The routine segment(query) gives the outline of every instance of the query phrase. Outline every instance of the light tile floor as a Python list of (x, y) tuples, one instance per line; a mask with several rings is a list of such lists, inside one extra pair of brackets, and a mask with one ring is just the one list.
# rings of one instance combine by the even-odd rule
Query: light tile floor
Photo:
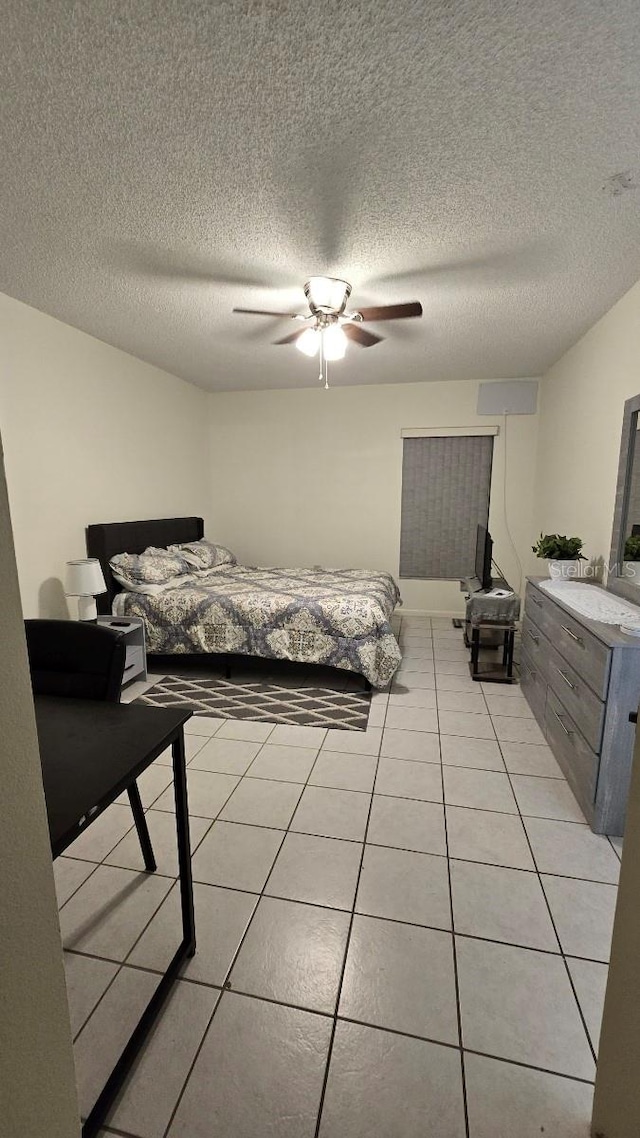
[[(586, 1137), (622, 842), (592, 835), (517, 686), (474, 685), (449, 620), (406, 617), (399, 628), (405, 659), (390, 691), (374, 694), (369, 730), (359, 734), (197, 717), (188, 723), (188, 771), (198, 944), (104, 1133), (144, 1138), (417, 1138)], [(164, 754), (140, 782), (159, 868), (151, 878), (144, 874), (128, 805), (115, 804), (55, 865), (82, 1110), (87, 1110), (180, 937), (169, 757)]]

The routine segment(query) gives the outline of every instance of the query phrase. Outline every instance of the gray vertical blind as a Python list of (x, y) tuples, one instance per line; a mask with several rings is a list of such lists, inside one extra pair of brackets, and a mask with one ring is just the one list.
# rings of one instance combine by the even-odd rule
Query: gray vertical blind
[(400, 578), (457, 579), (474, 575), (475, 555), (478, 524), (487, 525), (488, 520), (493, 446), (493, 435), (404, 438), (403, 453), (400, 570)]

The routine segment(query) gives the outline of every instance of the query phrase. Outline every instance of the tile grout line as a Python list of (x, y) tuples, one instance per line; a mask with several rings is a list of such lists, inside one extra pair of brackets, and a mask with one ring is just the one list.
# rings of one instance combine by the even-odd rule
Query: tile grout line
[[(159, 874), (159, 876), (173, 881), (173, 885), (168, 890), (156, 908), (133, 945), (122, 961), (113, 961), (108, 958), (92, 956), (91, 954), (78, 951), (74, 953), (73, 949), (66, 948), (63, 944), (63, 952), (72, 952), (72, 954), (84, 956), (95, 959), (102, 959), (106, 961), (117, 965), (117, 969), (114, 975), (83, 1022), (77, 1033), (73, 1037), (72, 1043), (75, 1044), (79, 1039), (81, 1034), (87, 1026), (90, 1020), (121, 973), (140, 938), (146, 931), (152, 921), (154, 920), (160, 909), (173, 891), (178, 878), (170, 878), (165, 875)], [(136, 827), (132, 821), (132, 826), (115, 844), (104, 856), (101, 862), (94, 865), (94, 868), (86, 880), (81, 884), (83, 885), (93, 877), (98, 869), (103, 866), (107, 868), (124, 868), (126, 872), (126, 867), (121, 867), (106, 865), (104, 858), (109, 857), (117, 847), (131, 832)], [(212, 821), (195, 848), (198, 848), (202, 841), (213, 825)], [(72, 896), (74, 896), (82, 886), (79, 886)], [(140, 871), (134, 870), (130, 872), (144, 872), (144, 869)], [(64, 907), (64, 905), (60, 907), (60, 912)], [(150, 878), (151, 874), (146, 875)], [(192, 851), (192, 857), (195, 850)], [(70, 896), (67, 901), (71, 900)], [(159, 793), (164, 793), (164, 790)]]
[[(300, 793), (291, 814), (290, 820), (286, 828), (282, 833), (282, 838), (269, 871), (259, 894), (251, 894), (257, 898), (252, 912), (226, 972), (219, 996), (188, 1070), (162, 1138), (167, 1138), (192, 1074), (225, 992), (234, 990), (230, 986), (230, 977), (254, 919), (261, 901), (265, 895), (265, 889), (288, 834), (295, 831), (290, 831), (290, 826), (294, 816), (320, 754), (322, 744), (320, 744), (306, 782), (302, 784), (295, 784), (301, 786)], [(239, 778), (239, 787), (247, 772)], [(255, 758), (259, 756), (260, 750)]]
[[(88, 875), (72, 892), (58, 908), (58, 912), (60, 913), (66, 905), (77, 893), (81, 889), (83, 885), (87, 883), (94, 874), (97, 869), (104, 863), (100, 862), (94, 863), (96, 862), (83, 861), (82, 864), (92, 865), (93, 867)], [(82, 859), (74, 859), (78, 860), (82, 861)], [(62, 858), (65, 855), (61, 855)]]
[[(607, 966), (609, 962), (599, 958), (538, 947), (510, 940), (501, 940), (494, 937), (457, 931), (456, 936), (461, 939), (518, 948), (525, 951), (533, 951), (556, 958), (564, 955), (570, 960)], [(240, 894), (244, 896), (269, 899), (316, 909), (323, 909), (329, 913), (349, 914), (352, 910), (266, 892), (258, 894), (246, 889), (239, 889), (233, 886), (213, 884), (206, 882), (193, 882), (207, 888)], [(162, 971), (159, 967), (146, 964), (138, 964), (129, 960), (120, 961), (114, 958), (73, 948), (66, 948), (67, 954), (162, 975)], [(448, 933), (452, 932), (450, 926), (426, 924), (356, 909), (355, 916), (362, 916), (385, 923), (405, 925), (413, 928)], [(465, 860), (463, 864), (502, 869), (517, 873), (529, 873), (530, 878), (537, 876), (536, 871), (527, 871), (508, 866), (503, 866)], [(208, 987), (221, 988), (221, 984), (184, 976), (182, 979)], [(421, 851), (405, 851), (420, 856), (444, 858), (445, 855), (425, 854)], [(367, 843), (368, 848), (383, 849), (395, 852), (397, 848), (376, 846)], [(458, 862), (463, 859), (452, 858), (451, 861)], [(608, 884), (599, 882), (587, 882), (595, 884)], [(324, 1014), (317, 1009), (313, 1009), (319, 1014)], [(584, 879), (565, 879), (580, 881)]]
[[(176, 1100), (163, 1136), (165, 1138), (169, 1133), (190, 1079), (208, 1034), (225, 992), (230, 990), (229, 983), (230, 976), (254, 919), (263, 896), (265, 887), (272, 870), (285, 842), (289, 829), (282, 831), (282, 839), (277, 849), (271, 869), (259, 894), (249, 894), (257, 898), (248, 921), (225, 974), (224, 979), (220, 987), (220, 994), (205, 1028)], [(299, 804), (304, 788), (303, 784), (300, 795), (292, 813), (292, 817)], [(245, 776), (243, 775), (238, 782), (238, 787)]]
[[(362, 839), (362, 848), (351, 908), (350, 918), (334, 1008), (333, 1022), (329, 1042), (314, 1134), (315, 1138), (319, 1138), (322, 1121), (322, 1117), (329, 1078), (336, 1032), (338, 1024), (338, 1013), (350, 946), (353, 927), (356, 915), (356, 905), (366, 848), (366, 842), (374, 798), (375, 788), (380, 762), (384, 732), (389, 706), (389, 699), (386, 703), (377, 757), (367, 817)], [(390, 691), (392, 686), (390, 682), (389, 687)]]
[[(453, 1051), (469, 1053), (488, 1058), (517, 1067), (549, 1074), (575, 1082), (593, 1086), (593, 1080), (539, 1066), (490, 1052), (485, 1052), (476, 1048), (462, 1048), (459, 1043), (453, 1043), (433, 1037), (419, 1035), (389, 1026), (382, 1027), (378, 1024), (350, 1016), (337, 1015), (338, 1022), (355, 1024), (394, 1035), (399, 1037), (427, 1043)], [(267, 996), (235, 989), (233, 994), (245, 999), (304, 1012), (328, 1020), (335, 1019), (334, 1013), (306, 1007)], [(213, 985), (186, 977), (180, 977), (179, 983), (208, 988), (223, 994), (223, 990), (217, 985)], [(161, 975), (152, 969), (144, 969), (132, 964), (130, 968)]]
[[(124, 959), (123, 964), (127, 964), (131, 955), (144, 935), (160, 909), (168, 899), (171, 894), (178, 883), (179, 879), (179, 874), (175, 877), (171, 878), (173, 880), (173, 884), (167, 892), (142, 930), (136, 938), (134, 942), (131, 946)], [(210, 824), (200, 840), (199, 840), (197, 844), (191, 851), (191, 858), (209, 833), (213, 826), (215, 819), (203, 819), (210, 821)], [(220, 808), (220, 810), (224, 809), (231, 796), (239, 784), (240, 780), (230, 792), (224, 803)], [(172, 811), (162, 811), (171, 815), (175, 818), (175, 809)], [(155, 877), (156, 870), (153, 874), (146, 874), (150, 878)], [(191, 814), (189, 811), (189, 821), (191, 818)], [(148, 809), (151, 810), (153, 803)], [(108, 868), (119, 868), (111, 866)], [(160, 793), (164, 795), (164, 791)], [(191, 840), (191, 832), (189, 835)], [(134, 872), (141, 872), (139, 871), (131, 871)], [(155, 798), (154, 802), (158, 800)], [(109, 854), (105, 856), (111, 856)], [(163, 874), (158, 876), (164, 876)], [(187, 793), (188, 795), (188, 788)]]
[[(559, 948), (559, 954), (552, 954), (561, 956), (576, 1004), (590, 1050), (594, 1060), (597, 1064), (597, 1057), (569, 968), (566, 955), (560, 939), (538, 866), (521, 810), (515, 791), (510, 771), (506, 769), (507, 777), (509, 781), (509, 785), (517, 807), (517, 815), (520, 819), (521, 823), (530, 852), (554, 932)], [(506, 763), (501, 743), (506, 741), (498, 739), (496, 734), (497, 741), (506, 768)], [(447, 812), (445, 803), (445, 827), (446, 823)], [(493, 727), (493, 716), (489, 712), (491, 719)], [(452, 926), (453, 924), (453, 909), (452, 911)], [(455, 929), (454, 931), (454, 944), (455, 942)]]
[[(86, 956), (96, 959), (101, 959), (117, 965), (117, 970), (108, 985), (101, 994), (94, 1007), (73, 1040), (75, 1044), (104, 999), (107, 993), (111, 988), (122, 971), (135, 947), (175, 888), (178, 879), (159, 875), (164, 880), (171, 880), (172, 884), (154, 909), (149, 919), (131, 947), (126, 954), (123, 960), (113, 960), (107, 957), (92, 956), (92, 954), (84, 953), (80, 950), (69, 949), (63, 945), (63, 952), (71, 952), (76, 955)], [(145, 871), (128, 870), (126, 868), (122, 871), (140, 874)], [(96, 870), (104, 865), (103, 861), (95, 866)], [(121, 867), (107, 865), (106, 868), (121, 869)], [(156, 871), (153, 871), (153, 878), (156, 879)], [(147, 969), (138, 969), (144, 971), (156, 971)], [(145, 875), (151, 879), (152, 873)], [(162, 976), (162, 972), (158, 972), (158, 976)], [(110, 856), (110, 852), (104, 856)], [(93, 872), (90, 877), (94, 876)]]
[[(72, 1045), (75, 1046), (90, 1020), (99, 1007), (110, 990), (124, 967), (124, 962), (119, 962), (109, 961), (109, 963), (117, 964), (116, 970), (113, 976), (89, 1013), (84, 1020), (80, 1028), (72, 1039)], [(90, 959), (97, 959), (92, 957)]]
[[(262, 894), (259, 894), (257, 899), (249, 919), (230, 964), (225, 973), (225, 979), (218, 989), (220, 993), (215, 1003), (214, 1008), (205, 1028), (192, 1060), (187, 1070), (185, 1077), (171, 1113), (166, 1127), (163, 1133), (163, 1138), (168, 1135), (186, 1090), (188, 1084), (203, 1047), (208, 1034), (225, 992), (229, 990), (227, 986), (229, 976), (233, 968), (256, 913)], [(276, 855), (276, 859), (287, 836), (285, 831)], [(202, 983), (204, 982), (189, 981), (188, 977), (184, 977), (185, 982)], [(218, 986), (202, 984), (203, 986), (218, 987)]]
[(460, 1052), (460, 1059), (461, 1083), (465, 1130), (466, 1138), (470, 1137), (470, 1127), (464, 1049), (459, 975), (455, 929), (455, 925), (451, 871), (451, 861), (449, 849), (448, 824), (445, 798), (444, 764), (442, 762), (442, 754), (441, 737), (439, 732), (438, 741), (440, 756), (440, 766), (443, 801), (443, 817), (448, 888), (451, 925), (451, 939), (453, 966), (457, 1023)]
[[(233, 886), (213, 884), (206, 882), (193, 882), (206, 888), (241, 894), (259, 899), (265, 898), (316, 909), (323, 909), (330, 913), (349, 914), (351, 910), (266, 892), (259, 894), (246, 889), (239, 889)], [(552, 957), (559, 958), (563, 953), (559, 950), (553, 950), (477, 934), (457, 931), (456, 936), (463, 940), (469, 940), (518, 948), (527, 951), (533, 951)], [(120, 961), (110, 957), (73, 948), (67, 948), (64, 952), (73, 955), (148, 972), (153, 972), (162, 975), (161, 968), (146, 964), (138, 964), (129, 960)], [(450, 933), (450, 926), (428, 924), (357, 910), (354, 915), (367, 917), (384, 923), (405, 925), (412, 928), (425, 929), (432, 931)], [(537, 876), (535, 871), (526, 871), (515, 868), (465, 860), (463, 864), (503, 869), (518, 873), (529, 873), (530, 878)], [(574, 953), (565, 953), (568, 959), (607, 966), (608, 962), (598, 958), (585, 956)], [(185, 976), (183, 979), (209, 987), (220, 988), (220, 984), (207, 981), (197, 981)], [(400, 851), (428, 857), (440, 857), (444, 859), (445, 855), (425, 854), (421, 851)], [(395, 852), (397, 847), (380, 847), (367, 843), (368, 848), (384, 849)], [(599, 882), (587, 882), (597, 884), (607, 884)], [(452, 858), (455, 862), (463, 860)]]
[[(117, 963), (118, 967), (116, 972), (107, 986), (100, 996), (94, 1007), (83, 1023), (82, 1027), (74, 1038), (73, 1043), (79, 1040), (82, 1031), (84, 1031), (93, 1015), (95, 1014), (102, 1003), (107, 993), (112, 987), (118, 977), (124, 968), (129, 966), (128, 962), (131, 955), (137, 946), (140, 940), (144, 935), (152, 922), (158, 914), (160, 909), (169, 898), (177, 885), (178, 879), (176, 878), (171, 879), (167, 877), (166, 880), (173, 880), (173, 883), (154, 910), (152, 914), (128, 951), (122, 961), (109, 961), (112, 963)], [(195, 847), (197, 849), (211, 829), (215, 820), (211, 820), (211, 824), (207, 829), (205, 833)], [(143, 971), (148, 971), (158, 975), (161, 979), (163, 973), (150, 969), (145, 969), (140, 967), (136, 970)], [(110, 856), (110, 855), (116, 847), (123, 840), (122, 837), (104, 857)], [(96, 869), (105, 864), (104, 860), (95, 867)], [(107, 866), (107, 868), (119, 868), (121, 867)], [(121, 1093), (121, 1095), (126, 1093), (126, 1087)], [(164, 793), (163, 789), (157, 797)], [(229, 798), (236, 788), (234, 788), (229, 796)], [(219, 998), (216, 1002), (216, 1007), (219, 1002)], [(195, 848), (190, 855), (193, 856)], [(151, 809), (152, 804), (146, 809)], [(146, 876), (150, 877), (153, 875), (149, 874)], [(78, 955), (84, 955), (86, 954), (78, 953)], [(141, 872), (133, 870), (132, 872)], [(153, 800), (157, 802), (157, 798)], [(89, 875), (93, 877), (93, 873)], [(224, 805), (220, 808), (223, 809)], [(116, 1104), (114, 1104), (114, 1110)], [(127, 835), (122, 836), (126, 837)]]
[(561, 940), (542, 878), (526, 826), (513, 786), (509, 772), (506, 773), (516, 802), (521, 823), (534, 865), (538, 880), (545, 902), (549, 916), (559, 947), (561, 956), (578, 1011), (579, 1015), (594, 1062), (597, 1067), (597, 1054), (588, 1029), (585, 1017), (577, 993)]

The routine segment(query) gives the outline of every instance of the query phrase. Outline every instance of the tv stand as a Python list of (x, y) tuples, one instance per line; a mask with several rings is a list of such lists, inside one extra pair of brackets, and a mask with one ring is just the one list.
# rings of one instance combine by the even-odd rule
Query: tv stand
[[(466, 600), (464, 639), (466, 646), (471, 649), (470, 670), (471, 677), (476, 681), (506, 683), (514, 683), (513, 668), (514, 642), (516, 623), (520, 614), (520, 597), (510, 589), (508, 583), (502, 578), (492, 579), (492, 590), (471, 589)], [(480, 662), (480, 647), (497, 647), (502, 645), (502, 660), (499, 665), (496, 661)]]

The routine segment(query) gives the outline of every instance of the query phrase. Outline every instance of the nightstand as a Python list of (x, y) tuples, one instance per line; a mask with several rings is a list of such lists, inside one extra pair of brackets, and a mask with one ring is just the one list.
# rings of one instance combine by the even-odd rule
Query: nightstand
[(141, 619), (136, 617), (122, 618), (111, 616), (98, 616), (97, 623), (111, 628), (124, 635), (126, 647), (126, 661), (122, 684), (123, 688), (135, 680), (147, 680), (146, 650), (144, 624)]

